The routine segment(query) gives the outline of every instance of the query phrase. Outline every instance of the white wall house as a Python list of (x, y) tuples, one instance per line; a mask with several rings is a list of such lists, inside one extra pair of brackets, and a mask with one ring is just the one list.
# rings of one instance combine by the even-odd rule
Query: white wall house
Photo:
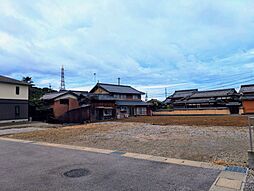
[(29, 88), (29, 84), (28, 84), (24, 82), (0, 75), (0, 123), (10, 122), (15, 121), (27, 121), (28, 119), (28, 104)]

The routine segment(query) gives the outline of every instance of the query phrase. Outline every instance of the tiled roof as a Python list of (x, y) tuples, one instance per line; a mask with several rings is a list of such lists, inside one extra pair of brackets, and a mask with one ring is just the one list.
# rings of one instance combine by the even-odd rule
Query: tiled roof
[(51, 100), (56, 98), (67, 93), (67, 91), (60, 91), (62, 92), (58, 92), (48, 93), (46, 94), (41, 97), (42, 100)]
[(215, 99), (205, 98), (201, 98), (199, 99), (190, 99), (185, 102), (188, 103), (194, 103), (192, 104), (197, 103), (214, 103), (217, 101)]
[(79, 94), (80, 92), (77, 93), (77, 91), (70, 91), (66, 90), (64, 91), (49, 93), (46, 94), (41, 97), (41, 100), (50, 100), (55, 99), (63, 95), (67, 94), (71, 94), (77, 97), (82, 94)]
[(116, 101), (116, 105), (123, 106), (148, 106), (151, 104), (141, 101)]
[(30, 84), (27, 83), (19, 80), (14, 79), (0, 75), (0, 82), (4, 83), (15, 84), (21, 85), (25, 85), (29, 86)]
[(251, 85), (242, 85), (240, 89), (239, 93), (254, 93), (254, 84), (249, 84)]
[(193, 93), (198, 91), (198, 89), (191, 89), (187, 90), (181, 90), (175, 91), (173, 95), (172, 94), (171, 98), (184, 98), (188, 96), (191, 96)]
[[(114, 93), (127, 94), (145, 94), (142, 92), (137, 90), (130, 86), (122, 85), (108, 84), (100, 83), (96, 83), (98, 84), (94, 87), (100, 87), (110, 93)], [(94, 88), (91, 90), (92, 91)]]
[(236, 92), (234, 88), (230, 88), (232, 89), (225, 89), (217, 90), (201, 91), (195, 92), (192, 96), (191, 94), (190, 98), (198, 98), (213, 97), (220, 97), (236, 94)]

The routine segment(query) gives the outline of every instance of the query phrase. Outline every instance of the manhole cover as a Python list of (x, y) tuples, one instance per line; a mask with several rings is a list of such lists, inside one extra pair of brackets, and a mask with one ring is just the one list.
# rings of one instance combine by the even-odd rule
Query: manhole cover
[(64, 176), (72, 178), (76, 178), (86, 176), (90, 174), (90, 171), (86, 169), (81, 168), (79, 169), (73, 169), (64, 173)]

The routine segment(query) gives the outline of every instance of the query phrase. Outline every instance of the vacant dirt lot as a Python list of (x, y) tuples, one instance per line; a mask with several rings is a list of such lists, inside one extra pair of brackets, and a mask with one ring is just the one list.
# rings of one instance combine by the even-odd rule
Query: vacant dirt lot
[(200, 161), (212, 162), (222, 164), (236, 164), (245, 165), (247, 160), (248, 140), (248, 131), (246, 127), (209, 126), (203, 126), (169, 125), (154, 125), (142, 123), (126, 122), (106, 122), (104, 123), (100, 123), (74, 126), (57, 129), (51, 129), (42, 131), (12, 135), (10, 137), (38, 141), (42, 141), (54, 143), (67, 144), (124, 151), (141, 153), (167, 157), (186, 159)]
[(178, 125), (199, 126), (226, 126), (243, 127), (248, 126), (248, 120), (247, 116), (145, 116), (143, 117), (133, 117), (119, 120), (119, 121), (124, 122), (133, 122), (148, 123), (156, 125)]

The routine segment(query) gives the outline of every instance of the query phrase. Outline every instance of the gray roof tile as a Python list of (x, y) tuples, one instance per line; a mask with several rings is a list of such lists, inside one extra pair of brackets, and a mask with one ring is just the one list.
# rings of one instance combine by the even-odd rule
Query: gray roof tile
[(29, 86), (30, 84), (27, 83), (22, 81), (11, 78), (4, 76), (0, 75), (0, 82), (4, 83), (15, 84), (21, 85), (25, 85)]
[(251, 85), (242, 85), (240, 89), (239, 93), (254, 93), (254, 84), (249, 84)]
[(190, 98), (197, 98), (212, 97), (219, 97), (231, 95), (236, 94), (236, 92), (234, 88), (230, 88), (232, 89), (225, 89), (217, 90), (201, 91), (195, 92), (192, 96), (191, 94)]
[(172, 94), (171, 98), (184, 98), (188, 96), (191, 96), (193, 93), (198, 91), (198, 89), (191, 89), (187, 90), (181, 90), (175, 91), (173, 95)]
[(98, 84), (96, 86), (100, 87), (105, 90), (109, 92), (109, 93), (113, 93), (128, 94), (145, 94), (142, 92), (137, 90), (130, 86), (123, 85), (107, 84), (101, 83), (97, 83)]

